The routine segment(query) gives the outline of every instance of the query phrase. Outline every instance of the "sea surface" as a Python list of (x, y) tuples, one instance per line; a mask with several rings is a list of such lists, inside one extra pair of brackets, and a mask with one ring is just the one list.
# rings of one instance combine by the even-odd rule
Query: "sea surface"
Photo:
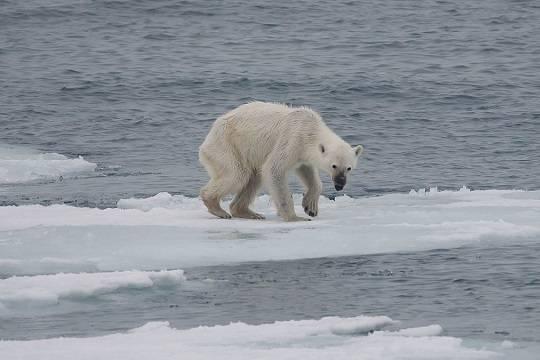
[[(439, 1), (431, 0), (287, 1), (57, 0), (0, 0), (0, 207), (61, 204), (82, 208), (116, 208), (119, 199), (148, 198), (162, 192), (194, 198), (208, 177), (198, 160), (198, 148), (217, 116), (247, 101), (259, 100), (309, 106), (318, 111), (333, 130), (352, 144), (364, 144), (365, 151), (344, 193), (353, 198), (384, 197), (430, 187), (455, 191), (465, 186), (472, 191), (523, 190), (523, 198), (537, 199), (540, 182), (540, 2), (532, 0)], [(446, 334), (472, 343), (476, 341), (526, 343), (523, 359), (540, 346), (540, 235), (531, 230), (540, 211), (529, 202), (528, 234), (523, 241), (473, 242), (450, 247), (371, 254), (239, 263), (224, 265), (181, 267), (193, 284), (179, 288), (124, 289), (103, 298), (69, 300), (59, 313), (51, 307), (5, 316), (0, 295), (0, 339), (25, 340), (67, 336), (87, 337), (126, 331), (150, 321), (168, 321), (177, 329), (241, 321), (255, 325), (280, 320), (316, 319), (327, 316), (387, 315), (411, 326), (441, 324)], [(0, 279), (14, 275), (1, 247), (15, 254), (18, 240), (0, 217)], [(325, 174), (323, 195), (332, 199), (337, 195)], [(493, 215), (490, 221), (507, 221), (503, 212)], [(489, 233), (481, 239), (515, 235)], [(337, 237), (363, 236), (340, 232), (336, 225)], [(294, 192), (303, 191), (292, 178)]]

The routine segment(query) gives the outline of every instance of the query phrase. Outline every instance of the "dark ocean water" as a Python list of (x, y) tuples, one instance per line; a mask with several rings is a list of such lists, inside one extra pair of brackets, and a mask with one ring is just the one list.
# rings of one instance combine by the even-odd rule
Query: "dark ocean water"
[(0, 339), (31, 339), (64, 336), (96, 336), (131, 329), (152, 321), (170, 321), (175, 328), (189, 328), (203, 325), (228, 324), (235, 321), (257, 324), (282, 320), (318, 318), (328, 316), (387, 315), (409, 327), (439, 324), (443, 326), (446, 335), (497, 342), (509, 340), (519, 343), (539, 343), (540, 305), (540, 267), (537, 262), (540, 248), (537, 243), (527, 246), (504, 246), (492, 248), (465, 248), (438, 250), (423, 252), (241, 264), (233, 266), (219, 266), (187, 269), (186, 274), (190, 281), (179, 288), (148, 290), (127, 289), (95, 299), (91, 297), (85, 301), (63, 301), (59, 306), (36, 310), (31, 308), (19, 310), (15, 315), (0, 322)]
[(216, 116), (252, 99), (311, 106), (322, 114), (329, 125), (349, 142), (365, 144), (366, 152), (347, 192), (354, 196), (400, 191), (427, 186), (455, 189), (465, 184), (474, 189), (489, 188), (539, 189), (540, 169), (540, 20), (539, 2), (488, 0), (479, 2), (402, 0), (378, 1), (226, 1), (26, 1), (4, 0), (0, 1), (0, 143), (22, 145), (70, 156), (82, 155), (99, 166), (98, 176), (69, 182), (9, 187), (0, 197), (3, 203), (67, 202), (85, 206), (111, 206), (121, 197), (150, 195), (163, 191), (194, 196), (207, 178), (197, 160), (197, 149)]
[[(160, 191), (195, 196), (208, 177), (198, 163), (197, 150), (216, 116), (250, 100), (263, 100), (310, 106), (319, 111), (330, 127), (351, 143), (362, 143), (366, 149), (346, 193), (353, 196), (375, 195), (432, 186), (453, 190), (465, 185), (473, 189), (540, 189), (540, 3), (534, 0), (434, 1), (411, 0), (311, 1), (209, 1), (133, 0), (126, 1), (0, 0), (0, 142), (75, 157), (79, 155), (98, 165), (95, 175), (60, 181), (0, 185), (0, 204), (66, 203), (81, 206), (114, 206), (119, 198), (152, 196)], [(451, 336), (538, 343), (539, 316), (539, 247), (533, 244), (512, 247), (470, 248), (425, 252), (186, 269), (188, 276), (202, 283), (189, 290), (126, 291), (99, 303), (78, 304), (70, 311), (23, 315), (0, 322), (0, 338), (30, 339), (66, 335), (87, 336), (122, 331), (152, 320), (169, 320), (176, 328), (241, 321), (254, 323), (331, 315), (353, 316), (361, 313), (388, 315), (412, 325), (441, 324)], [(207, 277), (226, 281), (208, 285), (201, 281)], [(335, 194), (325, 177), (325, 195)]]

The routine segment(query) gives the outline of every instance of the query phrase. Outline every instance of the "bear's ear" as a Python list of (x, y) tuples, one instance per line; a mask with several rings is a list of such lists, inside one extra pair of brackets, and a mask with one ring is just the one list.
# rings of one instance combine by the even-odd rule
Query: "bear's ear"
[(353, 147), (353, 149), (355, 152), (355, 154), (357, 157), (361, 155), (363, 151), (363, 149), (364, 149), (362, 145), (357, 145)]
[(325, 149), (324, 145), (320, 144), (319, 147), (319, 148), (322, 154), (323, 153), (324, 154), (325, 153)]

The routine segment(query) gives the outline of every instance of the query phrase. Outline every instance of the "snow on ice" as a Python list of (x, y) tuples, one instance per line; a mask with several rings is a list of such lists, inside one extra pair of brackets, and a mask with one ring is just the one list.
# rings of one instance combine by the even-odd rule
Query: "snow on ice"
[(428, 331), (424, 328), (418, 330), (413, 329), (375, 331), (397, 323), (384, 316), (374, 317), (361, 316), (353, 318), (328, 317), (317, 320), (285, 321), (259, 325), (250, 325), (243, 323), (233, 323), (224, 326), (200, 327), (184, 330), (172, 329), (168, 322), (153, 322), (128, 332), (89, 338), (62, 338), (28, 341), (0, 341), (0, 354), (7, 359), (33, 359), (50, 360), (152, 359), (156, 360), (178, 358), (195, 360), (214, 359), (335, 359), (389, 360), (398, 359), (424, 359), (451, 360), (494, 359), (499, 358), (497, 353), (483, 349), (476, 349), (463, 346), (461, 339), (445, 336), (437, 336), (433, 330)]
[(5, 310), (11, 306), (17, 306), (28, 303), (34, 306), (42, 304), (55, 304), (64, 298), (75, 298), (79, 299), (113, 292), (122, 289), (141, 289), (156, 286), (167, 286), (176, 285), (186, 280), (182, 270), (173, 270), (169, 271), (157, 271), (153, 272), (135, 271), (112, 272), (106, 273), (76, 273), (66, 274), (62, 273), (49, 275), (25, 276), (15, 276), (0, 280), (0, 305)]
[[(161, 193), (151, 198), (119, 200), (117, 208), (102, 209), (73, 207), (65, 205), (40, 206), (36, 205), (0, 207), (0, 274), (6, 276), (61, 272), (143, 270), (171, 269), (252, 261), (279, 260), (425, 250), (494, 243), (513, 244), (539, 240), (540, 191), (494, 190), (474, 191), (464, 188), (459, 191), (413, 191), (409, 194), (395, 194), (355, 199), (344, 195), (333, 200), (321, 198), (320, 215), (311, 222), (286, 223), (277, 218), (268, 196), (258, 197), (255, 204), (256, 210), (265, 214), (269, 219), (260, 221), (239, 219), (227, 220), (215, 218), (207, 212), (199, 199)], [(303, 211), (300, 207), (301, 196), (294, 196), (298, 212)]]
[(77, 158), (68, 158), (63, 155), (55, 153), (41, 153), (31, 149), (2, 145), (0, 148), (0, 184), (5, 184), (24, 183), (33, 181), (52, 180), (57, 180), (63, 177), (71, 177), (87, 173), (92, 173), (96, 168), (96, 164), (86, 161), (80, 156)]

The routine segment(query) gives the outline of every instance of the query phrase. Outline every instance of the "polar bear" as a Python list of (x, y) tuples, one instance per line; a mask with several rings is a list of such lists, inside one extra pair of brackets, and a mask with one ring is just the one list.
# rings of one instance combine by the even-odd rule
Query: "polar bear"
[[(291, 194), (287, 182), (288, 173), (294, 169), (306, 189), (302, 203), (305, 213), (312, 217), (318, 215), (318, 202), (322, 187), (318, 170), (322, 170), (331, 176), (337, 191), (342, 190), (350, 173), (356, 166), (358, 157), (363, 151), (362, 144), (352, 147), (327, 127), (318, 113), (306, 107), (292, 107), (282, 104), (259, 102), (252, 102), (240, 106), (221, 116), (216, 120), (199, 150), (199, 160), (210, 175), (210, 181), (201, 189), (200, 196), (211, 214), (227, 219), (233, 217), (257, 219), (265, 219), (262, 215), (249, 209), (261, 185), (265, 186), (277, 209), (278, 214), (286, 221), (311, 220), (296, 215)], [(221, 208), (220, 201), (227, 194), (236, 194), (230, 205), (231, 215)]]

